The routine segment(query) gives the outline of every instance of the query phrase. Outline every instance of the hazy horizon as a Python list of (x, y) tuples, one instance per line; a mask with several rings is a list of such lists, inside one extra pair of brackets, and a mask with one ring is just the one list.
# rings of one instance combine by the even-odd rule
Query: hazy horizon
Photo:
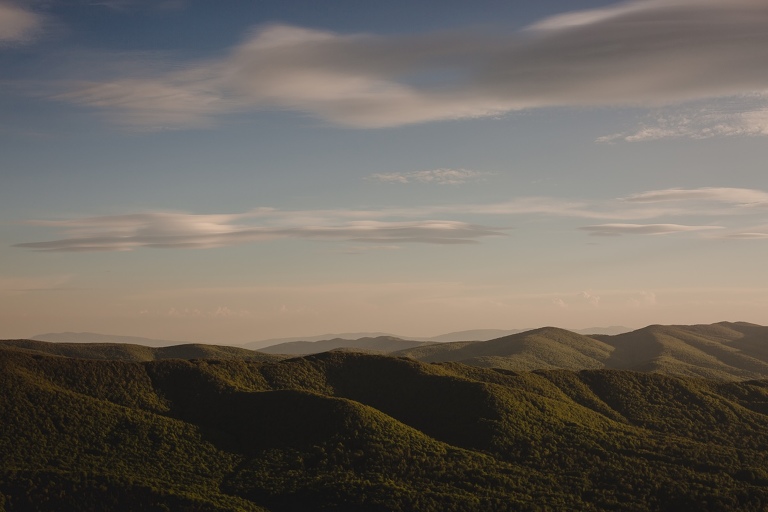
[(472, 329), (639, 327), (652, 324), (708, 324), (724, 320), (768, 324), (768, 274), (764, 270), (768, 236), (768, 69), (768, 3), (761, 0), (679, 0), (494, 2), (337, 2), (322, 5), (291, 0), (207, 2), (201, 0), (0, 2), (0, 180), (0, 339), (24, 338), (47, 332), (96, 332), (161, 339), (239, 344), (260, 340), (339, 332), (384, 332), (421, 337)]

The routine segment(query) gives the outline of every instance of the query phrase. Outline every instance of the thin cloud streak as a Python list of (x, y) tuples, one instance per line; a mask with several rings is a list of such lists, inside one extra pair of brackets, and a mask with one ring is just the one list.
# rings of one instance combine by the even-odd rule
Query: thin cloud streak
[(212, 224), (203, 216), (174, 214), (174, 222), (168, 223), (165, 214), (144, 214), (130, 217), (137, 220), (131, 224), (123, 217), (115, 217), (115, 223), (112, 227), (107, 222), (109, 218), (86, 219), (80, 224), (76, 221), (69, 221), (68, 225), (81, 235), (45, 242), (20, 243), (15, 246), (40, 251), (53, 252), (131, 251), (140, 248), (204, 249), (231, 246), (286, 238), (316, 240), (336, 240), (379, 244), (386, 243), (419, 243), (447, 245), (476, 243), (479, 238), (505, 236), (502, 231), (489, 227), (454, 221), (385, 222), (375, 221), (354, 221), (332, 226), (278, 227), (247, 227), (239, 225)]
[[(768, 3), (761, 0), (678, 0), (674, 1), (638, 0), (603, 9), (577, 12), (548, 18), (519, 32), (498, 36), (468, 32), (386, 37), (361, 34), (350, 35), (283, 25), (263, 26), (223, 58), (193, 64), (180, 71), (131, 76), (117, 76), (78, 85), (56, 98), (107, 112), (118, 122), (144, 128), (185, 128), (209, 125), (219, 114), (266, 109), (287, 109), (307, 113), (336, 124), (374, 128), (441, 120), (489, 116), (517, 110), (552, 106), (657, 105), (757, 93), (768, 89)], [(410, 75), (448, 72), (456, 78), (436, 85), (410, 83)], [(744, 115), (754, 123), (765, 117), (756, 112)]]
[(396, 183), (400, 184), (417, 183), (447, 185), (454, 185), (463, 184), (469, 181), (476, 181), (481, 179), (491, 173), (464, 169), (460, 169), (440, 168), (440, 169), (427, 170), (408, 172), (378, 173), (370, 175), (367, 179), (371, 181), (377, 181), (383, 183)]
[(593, 236), (610, 236), (633, 235), (664, 235), (674, 233), (700, 231), (718, 229), (723, 229), (723, 226), (697, 226), (673, 224), (627, 224), (617, 223), (615, 224), (605, 224), (581, 227), (580, 229), (586, 231)]
[(705, 187), (696, 189), (682, 189), (676, 188), (646, 192), (629, 196), (624, 201), (639, 203), (650, 203), (676, 201), (707, 201), (745, 205), (768, 204), (768, 193), (760, 190), (739, 188), (711, 187)]

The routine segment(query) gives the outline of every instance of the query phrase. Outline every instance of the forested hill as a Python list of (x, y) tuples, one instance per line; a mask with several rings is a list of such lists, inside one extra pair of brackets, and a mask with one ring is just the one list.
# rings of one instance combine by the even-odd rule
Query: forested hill
[(427, 362), (439, 362), (454, 361), (476, 366), (502, 368), (518, 371), (542, 369), (618, 369), (727, 380), (736, 380), (768, 378), (768, 327), (742, 322), (723, 322), (709, 325), (655, 325), (618, 335), (582, 335), (566, 330), (549, 327), (524, 332), (484, 342), (461, 342), (436, 344), (398, 351), (391, 354), (410, 357)]
[(689, 511), (765, 510), (768, 505), (768, 381), (726, 382), (615, 370), (513, 372), (454, 363), (428, 364), (411, 359), (337, 352), (271, 362), (205, 359), (138, 362), (68, 358), (0, 347), (0, 500), (6, 511), (137, 510), (214, 511), (344, 510), (348, 511), (661, 510)]
[(0, 340), (0, 345), (42, 354), (52, 354), (78, 358), (141, 361), (205, 358), (273, 361), (297, 355), (340, 349), (348, 349), (408, 357), (425, 362), (459, 362), (473, 366), (521, 371), (545, 369), (617, 369), (724, 380), (743, 380), (768, 378), (768, 327), (742, 322), (722, 322), (709, 325), (654, 325), (618, 335), (584, 335), (562, 329), (547, 327), (517, 333), (486, 341), (445, 342), (441, 343), (410, 341), (388, 336), (368, 337), (355, 340), (336, 339), (285, 343), (255, 351), (243, 348), (217, 345), (189, 344), (155, 348), (134, 344), (102, 343), (54, 343), (32, 340)]

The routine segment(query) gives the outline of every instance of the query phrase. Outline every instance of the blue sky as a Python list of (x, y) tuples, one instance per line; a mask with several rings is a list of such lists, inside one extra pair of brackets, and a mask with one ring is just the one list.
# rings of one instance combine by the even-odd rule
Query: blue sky
[(218, 343), (239, 343), (273, 337), (352, 331), (383, 331), (419, 337), (464, 329), (708, 323), (727, 319), (766, 323), (768, 275), (763, 269), (768, 241), (768, 149), (768, 5), (762, 0), (698, 0), (462, 2), (131, 1), (0, 1), (0, 338), (15, 338), (56, 331), (90, 331)]

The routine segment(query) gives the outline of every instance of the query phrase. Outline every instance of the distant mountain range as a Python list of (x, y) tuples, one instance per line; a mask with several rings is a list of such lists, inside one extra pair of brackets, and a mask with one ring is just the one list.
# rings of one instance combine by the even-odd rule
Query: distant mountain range
[(53, 355), (81, 359), (115, 360), (141, 362), (172, 359), (207, 359), (230, 360), (275, 361), (285, 358), (242, 348), (217, 345), (193, 344), (185, 344), (162, 347), (152, 347), (138, 344), (116, 343), (60, 343), (35, 340), (0, 340), (0, 348), (35, 354)]
[[(406, 340), (390, 336), (364, 337), (353, 340), (338, 338), (328, 340), (287, 342), (253, 351), (242, 347), (190, 344), (150, 348), (142, 344), (68, 343), (47, 344), (34, 340), (0, 342), (20, 349), (79, 358), (143, 361), (171, 358), (241, 359), (262, 360), (277, 357), (297, 356), (342, 349), (369, 352), (409, 358), (429, 363), (456, 362), (478, 367), (496, 368), (520, 372), (547, 369), (618, 369), (725, 380), (742, 380), (768, 377), (768, 327), (742, 322), (722, 322), (709, 325), (654, 325), (617, 335), (595, 334), (588, 336), (567, 330), (549, 327), (519, 332), (483, 341), (463, 341), (445, 342)], [(96, 336), (102, 341), (118, 338), (91, 334), (80, 338), (78, 334), (66, 333), (64, 339), (86, 341)], [(445, 336), (502, 332), (503, 331), (466, 331)], [(128, 339), (144, 341), (143, 337)], [(157, 343), (162, 340), (148, 340)]]
[(389, 336), (381, 336), (377, 337), (365, 337), (354, 340), (348, 340), (339, 338), (312, 342), (308, 341), (297, 341), (284, 343), (259, 349), (257, 352), (273, 354), (302, 355), (319, 353), (339, 349), (353, 349), (361, 351), (369, 351), (387, 353), (405, 350), (417, 347), (432, 345), (436, 342), (427, 342), (407, 340)]
[(60, 333), (50, 333), (35, 335), (30, 339), (34, 340), (61, 343), (116, 343), (140, 345), (151, 347), (161, 347), (188, 344), (188, 342), (182, 341), (163, 340), (140, 337), (104, 334), (88, 332), (62, 332)]
[[(497, 329), (477, 329), (449, 333), (432, 337), (410, 337), (381, 332), (351, 332), (300, 337), (273, 338), (236, 345), (251, 350), (257, 350), (281, 344), (296, 342), (324, 342), (342, 340), (348, 341), (359, 340), (363, 338), (396, 338), (402, 340), (429, 342), (484, 341), (525, 331), (530, 329), (501, 330)], [(192, 344), (187, 341), (157, 339), (142, 337), (95, 333), (91, 332), (61, 332), (35, 335), (29, 339), (35, 340), (60, 343), (117, 343), (139, 345), (150, 347), (162, 347)], [(572, 331), (582, 334), (618, 334), (630, 331), (630, 327), (612, 326), (576, 330)], [(316, 353), (324, 350), (314, 350), (310, 352), (285, 352), (288, 353)], [(342, 344), (331, 348), (342, 348)]]
[[(293, 342), (314, 342), (336, 340), (358, 340), (362, 338), (379, 338), (383, 337), (414, 341), (429, 342), (480, 341), (485, 341), (526, 331), (531, 329), (514, 329), (510, 330), (494, 329), (475, 329), (453, 332), (431, 337), (412, 337), (380, 332), (356, 332), (328, 334), (304, 337), (275, 338), (246, 343), (243, 347), (255, 350)], [(599, 334), (616, 335), (633, 330), (623, 326), (611, 326), (609, 327), (596, 327), (571, 331), (586, 335)]]

